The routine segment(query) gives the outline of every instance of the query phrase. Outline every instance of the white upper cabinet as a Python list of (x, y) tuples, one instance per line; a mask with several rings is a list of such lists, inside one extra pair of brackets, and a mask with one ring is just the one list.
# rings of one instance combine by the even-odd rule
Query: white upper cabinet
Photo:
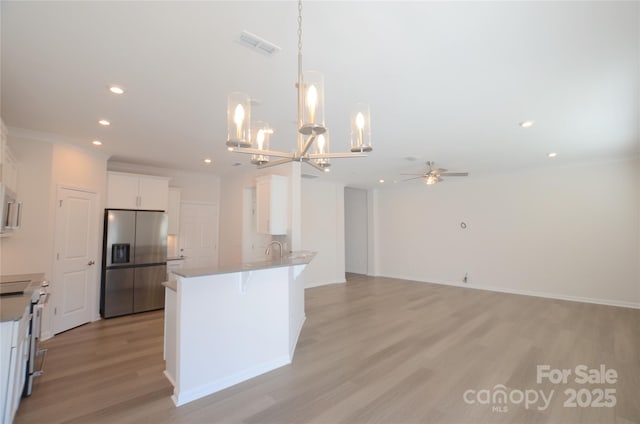
[(179, 233), (180, 211), (181, 192), (179, 188), (169, 188), (168, 213), (168, 234), (172, 235), (176, 235)]
[(18, 175), (18, 165), (9, 148), (7, 140), (7, 130), (3, 123), (0, 120), (0, 161), (1, 173), (0, 178), (5, 187), (15, 194), (17, 193)]
[(284, 176), (274, 175), (267, 175), (269, 176), (258, 177), (256, 184), (256, 203), (257, 233), (276, 235), (282, 235), (287, 233), (288, 221), (288, 210), (289, 206), (288, 197), (288, 178)]
[(168, 186), (169, 178), (143, 175), (132, 174), (113, 172), (108, 172), (107, 207), (117, 209), (160, 210), (167, 211), (168, 207), (169, 190)]

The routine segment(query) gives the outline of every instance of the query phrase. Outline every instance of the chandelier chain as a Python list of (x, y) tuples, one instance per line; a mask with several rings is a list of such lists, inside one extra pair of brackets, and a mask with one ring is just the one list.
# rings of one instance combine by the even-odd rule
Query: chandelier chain
[(297, 18), (298, 28), (297, 32), (298, 38), (298, 53), (301, 54), (302, 50), (302, 1), (300, 0), (298, 2), (298, 20)]

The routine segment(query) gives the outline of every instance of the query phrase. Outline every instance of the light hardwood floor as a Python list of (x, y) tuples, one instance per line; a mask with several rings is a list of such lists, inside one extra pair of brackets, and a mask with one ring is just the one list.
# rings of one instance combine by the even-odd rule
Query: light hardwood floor
[[(324, 286), (306, 290), (306, 320), (292, 364), (176, 409), (170, 399), (172, 388), (162, 375), (163, 316), (161, 311), (95, 322), (60, 335), (45, 343), (49, 351), (46, 373), (36, 385), (33, 396), (22, 401), (15, 423), (304, 423), (628, 423), (640, 423), (640, 310), (544, 299), (399, 280), (351, 275), (347, 284)], [(492, 404), (467, 404), (463, 397), (466, 390), (492, 390), (501, 383), (517, 402), (519, 390), (555, 391), (547, 410), (536, 409), (542, 402), (526, 407), (522, 404), (507, 403), (508, 412), (492, 411)], [(582, 363), (594, 369), (602, 364), (617, 371), (618, 378), (615, 384), (576, 384), (572, 373), (567, 384), (536, 383), (536, 366), (546, 364), (554, 368), (574, 369)], [(616, 407), (564, 407), (566, 388), (593, 390), (615, 388)]]

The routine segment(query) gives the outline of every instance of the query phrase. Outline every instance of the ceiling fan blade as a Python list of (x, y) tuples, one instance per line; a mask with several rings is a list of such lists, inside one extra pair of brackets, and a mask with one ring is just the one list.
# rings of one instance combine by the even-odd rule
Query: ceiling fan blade
[(449, 173), (441, 173), (438, 175), (443, 176), (468, 176), (468, 172), (453, 172)]
[(420, 176), (424, 177), (426, 175), (421, 173), (420, 174), (416, 173), (412, 173), (410, 174), (406, 173), (402, 173), (399, 175), (412, 176)]
[(437, 169), (431, 170), (430, 173), (435, 174), (440, 174), (447, 171), (447, 169), (439, 168)]
[(408, 178), (410, 179), (401, 180), (401, 182), (404, 182), (417, 179), (424, 178), (424, 176), (417, 176), (419, 177)]

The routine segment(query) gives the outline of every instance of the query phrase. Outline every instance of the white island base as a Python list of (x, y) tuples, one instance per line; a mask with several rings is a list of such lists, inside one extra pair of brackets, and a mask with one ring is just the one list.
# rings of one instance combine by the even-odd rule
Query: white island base
[(299, 277), (302, 271), (313, 257), (313, 253), (292, 258), (255, 264), (247, 264), (225, 269), (200, 269), (175, 271), (176, 280), (166, 283), (165, 328), (165, 346), (166, 376), (174, 386), (173, 400), (177, 407), (290, 363), (305, 319), (304, 310), (304, 285)]

